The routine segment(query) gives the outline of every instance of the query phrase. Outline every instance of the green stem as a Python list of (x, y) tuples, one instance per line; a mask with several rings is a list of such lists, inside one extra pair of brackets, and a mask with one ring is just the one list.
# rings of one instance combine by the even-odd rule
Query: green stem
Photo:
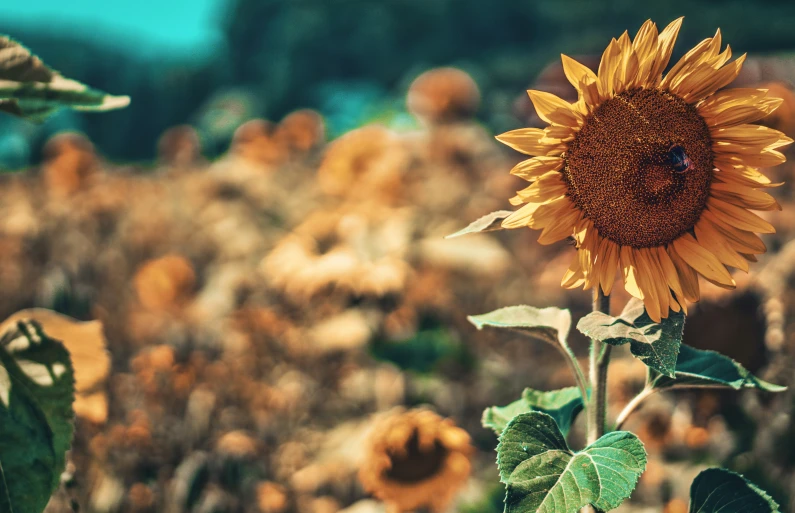
[(588, 400), (588, 383), (577, 360), (576, 356), (567, 343), (563, 342), (557, 346), (569, 365), (575, 378), (576, 383), (580, 391), (584, 405)]
[[(601, 437), (605, 432), (607, 401), (607, 374), (612, 347), (592, 338), (590, 354), (590, 370), (589, 375), (591, 387), (591, 399), (588, 404), (588, 421), (587, 444), (593, 443)], [(609, 296), (604, 295), (598, 284), (594, 293), (593, 312), (601, 312), (609, 314), (610, 301)]]
[[(591, 339), (589, 376), (591, 388), (591, 396), (587, 404), (587, 443), (590, 445), (600, 438), (605, 432), (607, 401), (607, 374), (612, 346), (593, 339)], [(609, 314), (610, 308), (610, 300), (608, 295), (604, 295), (598, 282), (594, 291), (593, 312), (601, 312)], [(589, 505), (582, 509), (580, 513), (599, 513), (595, 507)]]

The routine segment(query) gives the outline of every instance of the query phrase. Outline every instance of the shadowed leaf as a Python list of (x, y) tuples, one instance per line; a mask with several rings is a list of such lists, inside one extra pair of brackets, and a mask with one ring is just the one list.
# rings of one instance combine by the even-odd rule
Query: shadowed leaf
[(77, 110), (96, 111), (104, 111), (126, 107), (129, 103), (129, 96), (112, 96), (65, 77), (50, 69), (26, 48), (8, 37), (0, 36), (0, 111), (35, 121), (41, 121), (61, 107), (69, 107)]
[(0, 466), (3, 478), (0, 482), (0, 511), (19, 513), (40, 513), (46, 505), (52, 492), (56, 489), (65, 466), (65, 455), (70, 446), (73, 430), (74, 375), (68, 352), (59, 342), (48, 337), (36, 322), (20, 321), (0, 337)]
[(572, 452), (568, 447), (554, 419), (540, 411), (517, 415), (508, 425), (500, 437), (498, 448), (498, 465), (502, 482), (506, 484), (505, 513), (573, 513), (590, 504), (603, 512), (616, 508), (631, 494), (646, 465), (646, 454), (643, 445), (636, 436), (628, 432), (618, 431), (607, 434), (580, 452)]
[(493, 429), (499, 436), (513, 418), (522, 413), (537, 411), (550, 415), (556, 422), (564, 437), (568, 435), (570, 428), (576, 417), (583, 408), (583, 401), (578, 387), (570, 387), (562, 389), (544, 392), (526, 388), (520, 399), (502, 407), (492, 406), (483, 411), (482, 426)]
[(633, 298), (618, 318), (599, 312), (594, 312), (582, 318), (576, 328), (590, 338), (616, 346), (629, 343), (631, 353), (649, 367), (662, 374), (673, 377), (683, 333), (685, 316), (680, 312), (669, 312), (669, 317), (656, 324), (647, 314), (641, 301)]
[(654, 375), (651, 382), (654, 388), (668, 388), (681, 385), (694, 386), (724, 386), (738, 390), (742, 388), (755, 388), (772, 392), (780, 392), (787, 388), (757, 378), (741, 365), (727, 356), (713, 351), (701, 350), (682, 344), (676, 365), (674, 378), (661, 375)]
[(701, 472), (693, 482), (690, 492), (690, 500), (689, 513), (781, 513), (778, 504), (762, 490), (740, 475), (722, 468), (712, 468)]

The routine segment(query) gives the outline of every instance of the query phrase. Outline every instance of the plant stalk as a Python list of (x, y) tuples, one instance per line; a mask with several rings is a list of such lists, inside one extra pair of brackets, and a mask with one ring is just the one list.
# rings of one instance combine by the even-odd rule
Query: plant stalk
[[(605, 433), (607, 402), (607, 373), (612, 347), (591, 338), (589, 378), (591, 389), (590, 399), (587, 403), (587, 444), (589, 445), (595, 442)], [(610, 297), (602, 292), (600, 285), (596, 283), (593, 299), (593, 311), (609, 314), (610, 310)], [(599, 513), (595, 507), (590, 505), (581, 509), (579, 513)]]
[[(591, 342), (589, 375), (591, 388), (591, 396), (588, 406), (588, 413), (587, 443), (592, 444), (602, 436), (605, 432), (607, 404), (607, 374), (612, 347), (592, 338)], [(610, 308), (610, 298), (602, 292), (601, 288), (597, 283), (593, 301), (593, 311), (609, 314)]]

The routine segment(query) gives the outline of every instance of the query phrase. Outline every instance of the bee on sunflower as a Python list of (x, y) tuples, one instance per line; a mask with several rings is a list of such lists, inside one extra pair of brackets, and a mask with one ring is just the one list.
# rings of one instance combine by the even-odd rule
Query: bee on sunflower
[(591, 289), (596, 287), (609, 296), (620, 268), (626, 290), (644, 303), (648, 315), (657, 323), (673, 312), (686, 311), (686, 303), (700, 300), (698, 274), (719, 287), (734, 288), (736, 283), (726, 267), (744, 270), (767, 248), (756, 233), (774, 233), (772, 225), (751, 211), (781, 209), (773, 197), (760, 189), (776, 186), (758, 170), (785, 162), (781, 149), (793, 140), (776, 130), (753, 124), (775, 110), (783, 102), (763, 89), (723, 89), (738, 76), (746, 55), (731, 61), (730, 46), (721, 51), (721, 30), (689, 51), (664, 75), (683, 19), (679, 18), (660, 32), (652, 21), (646, 21), (632, 40), (627, 33), (611, 41), (603, 54), (597, 73), (563, 54), (564, 75), (577, 90), (579, 99), (573, 105), (547, 92), (529, 90), (529, 96), (540, 118), (550, 125), (545, 128), (522, 128), (499, 135), (497, 140), (533, 158), (520, 162), (511, 173), (533, 183), (510, 200), (521, 207), (502, 221), (502, 228), (528, 227), (542, 230), (539, 242), (547, 245), (573, 236), (577, 252), (562, 280), (562, 287)]

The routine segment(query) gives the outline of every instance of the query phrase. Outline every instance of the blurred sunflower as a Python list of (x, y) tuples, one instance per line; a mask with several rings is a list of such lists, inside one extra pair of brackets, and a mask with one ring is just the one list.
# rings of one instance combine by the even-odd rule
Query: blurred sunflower
[(572, 105), (547, 92), (527, 91), (541, 119), (550, 124), (546, 129), (527, 128), (510, 131), (497, 137), (502, 143), (533, 157), (518, 164), (511, 173), (533, 183), (510, 200), (513, 205), (525, 204), (502, 222), (503, 228), (542, 228), (539, 243), (548, 244), (573, 236), (578, 251), (561, 284), (567, 288), (600, 286), (609, 295), (618, 269), (622, 268), (625, 288), (632, 295), (644, 301), (649, 316), (658, 322), (672, 310), (686, 309), (685, 301), (699, 301), (698, 274), (720, 287), (733, 288), (736, 284), (725, 266), (748, 270), (748, 262), (767, 249), (755, 233), (773, 233), (773, 226), (749, 210), (781, 209), (773, 197), (758, 189), (774, 186), (757, 168), (778, 165), (786, 160), (779, 149), (793, 141), (778, 130), (752, 124), (777, 109), (782, 100), (769, 97), (765, 89), (722, 89), (736, 78), (746, 55), (729, 63), (731, 48), (721, 51), (721, 31), (692, 48), (663, 78), (682, 21), (681, 17), (659, 33), (655, 24), (647, 20), (632, 41), (626, 32), (617, 40), (613, 39), (603, 54), (597, 73), (563, 54), (564, 74), (578, 91), (578, 101)]
[(364, 488), (387, 504), (389, 511), (399, 512), (410, 511), (423, 507), (435, 512), (440, 512), (446, 509), (459, 489), (467, 480), (471, 470), (470, 455), (473, 451), (468, 434), (449, 419), (443, 419), (431, 411), (420, 409), (406, 411), (398, 409), (374, 425), (366, 456), (359, 470), (359, 478)]

